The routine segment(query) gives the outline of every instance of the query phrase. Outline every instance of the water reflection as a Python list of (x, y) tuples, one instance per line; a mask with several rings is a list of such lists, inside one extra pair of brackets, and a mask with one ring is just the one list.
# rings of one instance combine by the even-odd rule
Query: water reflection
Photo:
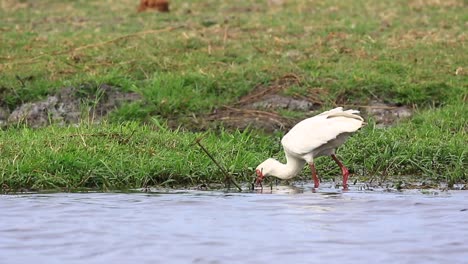
[(468, 258), (467, 192), (459, 191), (442, 192), (436, 191), (423, 194), (419, 191), (401, 192), (366, 191), (351, 190), (346, 192), (326, 186), (317, 190), (306, 186), (276, 186), (272, 188), (264, 188), (263, 193), (234, 193), (182, 190), (178, 191), (154, 190), (150, 193), (96, 193), (36, 194), (0, 196), (0, 249), (1, 263), (21, 263), (26, 262), (49, 263), (108, 263), (113, 262), (168, 263), (308, 263), (319, 261), (329, 263), (367, 263), (371, 262), (398, 263), (465, 263)]

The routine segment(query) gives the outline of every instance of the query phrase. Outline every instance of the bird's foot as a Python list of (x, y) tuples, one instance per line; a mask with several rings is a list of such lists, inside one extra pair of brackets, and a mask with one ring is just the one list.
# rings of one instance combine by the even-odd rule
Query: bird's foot
[(349, 175), (349, 170), (345, 167), (342, 168), (343, 178), (343, 190), (348, 190), (348, 185), (347, 183)]
[(264, 178), (264, 176), (262, 172), (258, 170), (256, 170), (257, 177), (252, 184), (252, 189), (255, 189), (257, 187), (263, 188), (262, 183), (262, 182)]
[(319, 188), (320, 182), (320, 178), (319, 180), (318, 176), (315, 175), (313, 178), (314, 184), (314, 188)]
[(255, 179), (253, 183), (251, 185), (251, 189), (252, 191), (259, 190), (263, 190), (263, 186), (261, 181), (258, 181), (258, 179)]
[(263, 189), (262, 180), (264, 180), (258, 177), (256, 178), (255, 178), (253, 182), (251, 184), (251, 190), (254, 191), (256, 189)]
[(262, 184), (262, 180), (264, 179), (261, 179), (257, 178), (254, 182), (254, 187), (258, 187), (263, 188)]

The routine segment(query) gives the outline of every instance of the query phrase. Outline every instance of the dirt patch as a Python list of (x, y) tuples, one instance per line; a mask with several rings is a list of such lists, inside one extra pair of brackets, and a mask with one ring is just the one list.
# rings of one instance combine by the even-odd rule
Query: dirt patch
[(281, 110), (300, 111), (307, 112), (320, 108), (321, 104), (309, 98), (300, 98), (284, 96), (281, 92), (294, 85), (300, 84), (300, 79), (294, 75), (287, 75), (267, 85), (259, 85), (253, 89), (253, 91), (239, 99), (239, 101), (231, 105), (218, 108), (210, 114), (204, 117), (204, 120), (211, 122), (221, 122), (224, 127), (243, 129), (250, 127), (264, 130), (269, 132), (280, 129), (286, 129), (292, 127), (298, 120), (294, 118), (286, 118), (277, 112)]
[[(310, 94), (306, 96), (294, 93), (286, 96), (284, 92), (293, 86), (301, 86), (301, 79), (294, 74), (283, 76), (283, 77), (268, 84), (259, 84), (249, 93), (241, 98), (236, 102), (230, 105), (219, 107), (212, 112), (197, 119), (183, 120), (176, 117), (172, 121), (174, 127), (178, 127), (182, 124), (187, 124), (187, 129), (196, 130), (210, 128), (217, 128), (221, 127), (231, 129), (240, 129), (253, 128), (271, 132), (278, 130), (288, 130), (303, 118), (284, 117), (284, 111), (298, 112), (307, 113), (307, 117), (315, 114), (314, 112), (321, 109), (323, 102), (319, 99), (326, 90), (317, 88), (310, 89)], [(400, 120), (406, 119), (412, 116), (413, 111), (410, 107), (406, 106), (384, 103), (380, 101), (374, 100), (365, 105), (344, 106), (350, 108), (359, 109), (366, 119), (371, 118), (376, 122), (377, 127), (384, 128), (394, 125)]]
[(413, 112), (409, 107), (405, 106), (399, 106), (387, 104), (377, 101), (371, 101), (370, 105), (364, 107), (367, 115), (372, 117), (376, 123), (376, 127), (383, 128), (388, 127), (394, 124), (400, 120), (408, 118), (412, 116)]
[(9, 124), (25, 124), (32, 127), (39, 127), (51, 124), (68, 124), (77, 123), (83, 120), (94, 122), (98, 122), (109, 113), (125, 103), (142, 99), (139, 94), (133, 93), (127, 93), (123, 92), (117, 87), (104, 84), (97, 87), (90, 85), (82, 85), (78, 87), (66, 87), (40, 101), (26, 103), (16, 108), (12, 113), (8, 115), (7, 111), (3, 108), (3, 121), (2, 118), (2, 112), (0, 109), (0, 123)]
[[(220, 107), (207, 116), (203, 117), (204, 121), (217, 123), (221, 122), (223, 127), (238, 129), (244, 129), (248, 127), (259, 129), (269, 132), (277, 130), (287, 130), (301, 120), (300, 118), (288, 118), (280, 114), (281, 110), (286, 110), (298, 112), (312, 112), (320, 109), (322, 104), (317, 95), (324, 91), (320, 89), (311, 89), (311, 95), (307, 96), (303, 96), (296, 94), (292, 96), (285, 96), (282, 92), (294, 85), (300, 85), (300, 79), (294, 75), (287, 75), (267, 85), (259, 85), (251, 92), (232, 105)], [(344, 106), (347, 108), (359, 109), (366, 119), (370, 117), (376, 122), (377, 127), (382, 128), (388, 127), (396, 123), (400, 120), (412, 117), (413, 111), (410, 107), (385, 103), (374, 100), (365, 105), (354, 105)], [(341, 101), (338, 97), (336, 101)]]
[[(302, 112), (308, 115), (322, 107), (322, 103), (319, 98), (324, 89), (310, 89), (310, 95), (304, 96), (299, 94), (285, 95), (284, 91), (293, 86), (301, 86), (300, 78), (291, 74), (270, 83), (257, 85), (250, 93), (242, 97), (235, 103), (217, 108), (210, 113), (199, 116), (183, 117), (177, 116), (169, 117), (168, 126), (176, 128), (182, 124), (185, 129), (196, 131), (212, 128), (244, 129), (251, 128), (272, 132), (278, 130), (287, 130), (297, 123), (302, 118), (285, 117), (284, 112), (298, 113)], [(111, 112), (125, 103), (142, 100), (139, 94), (122, 92), (120, 88), (104, 84), (98, 87), (90, 85), (83, 85), (76, 87), (66, 87), (40, 101), (26, 103), (18, 107), (10, 114), (7, 108), (0, 108), (0, 126), (16, 124), (25, 124), (32, 127), (39, 127), (51, 124), (75, 124), (84, 120), (88, 122), (98, 122), (104, 118)], [(373, 117), (378, 127), (388, 127), (400, 120), (412, 116), (412, 111), (409, 107), (386, 104), (379, 101), (371, 101), (368, 105), (360, 106), (344, 106), (348, 108), (360, 109), (364, 116)]]

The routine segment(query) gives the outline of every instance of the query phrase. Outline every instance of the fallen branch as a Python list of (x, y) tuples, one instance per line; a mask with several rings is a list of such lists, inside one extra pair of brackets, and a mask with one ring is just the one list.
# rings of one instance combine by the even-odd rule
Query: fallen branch
[(225, 176), (225, 182), (229, 182), (233, 183), (238, 189), (240, 193), (242, 190), (241, 188), (235, 181), (223, 166), (220, 165), (208, 151), (201, 143), (202, 138), (201, 137), (197, 139), (196, 142), (199, 146), (205, 153), (213, 162), (221, 171)]

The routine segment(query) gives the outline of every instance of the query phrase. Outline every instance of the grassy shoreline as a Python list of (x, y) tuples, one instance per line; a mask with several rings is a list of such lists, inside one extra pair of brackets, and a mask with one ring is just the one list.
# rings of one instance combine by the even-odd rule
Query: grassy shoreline
[[(138, 123), (119, 124), (83, 125), (76, 127), (58, 127), (54, 126), (38, 129), (22, 128), (5, 130), (0, 137), (1, 160), (0, 179), (4, 189), (57, 189), (74, 190), (84, 188), (107, 190), (140, 188), (157, 185), (172, 186), (223, 183), (224, 176), (215, 165), (194, 143), (197, 138), (202, 137), (204, 146), (223, 164), (239, 183), (250, 182), (253, 178), (253, 167), (271, 155), (284, 161), (284, 156), (279, 145), (279, 134), (275, 137), (253, 131), (236, 132), (216, 131), (201, 133), (174, 131), (159, 125), (142, 125)], [(378, 129), (371, 123), (352, 137), (337, 153), (350, 168), (354, 178), (368, 179), (373, 176), (378, 181), (391, 180), (393, 176), (411, 175), (420, 177), (421, 181), (429, 180), (446, 182), (450, 184), (467, 182), (468, 175), (465, 169), (467, 164), (466, 137), (466, 117), (468, 113), (456, 107), (448, 107), (443, 110), (437, 110), (417, 115), (412, 121), (387, 129)], [(317, 160), (317, 168), (322, 179), (327, 180), (338, 177), (340, 172), (330, 159), (323, 157)], [(299, 179), (307, 180), (311, 177), (305, 168)], [(444, 115), (451, 115), (455, 120), (440, 119)]]
[[(224, 177), (210, 160), (193, 143), (196, 138), (203, 136), (203, 142), (240, 182), (251, 181), (253, 167), (267, 157), (284, 158), (279, 142), (284, 130), (269, 134), (253, 129), (239, 131), (220, 128), (199, 132), (188, 131), (190, 117), (199, 117), (220, 107), (234, 103), (260, 85), (270, 84), (291, 73), (299, 79), (279, 93), (284, 96), (310, 99), (319, 105), (318, 111), (341, 105), (349, 106), (368, 105), (375, 101), (391, 105), (404, 105), (416, 111), (413, 116), (386, 129), (377, 129), (371, 117), (368, 125), (351, 138), (338, 152), (355, 177), (388, 179), (396, 175), (408, 175), (452, 184), (468, 182), (467, 163), (468, 69), (466, 47), (466, 4), (461, 0), (439, 1), (334, 1), (319, 2), (302, 0), (277, 4), (267, 1), (171, 1), (171, 13), (165, 14), (148, 12), (137, 15), (134, 0), (106, 1), (22, 1), (4, 0), (0, 10), (0, 108), (10, 113), (22, 103), (40, 100), (66, 86), (78, 87), (86, 82), (98, 86), (103, 83), (140, 94), (143, 100), (125, 105), (111, 114), (109, 120), (98, 125), (83, 122), (75, 126), (51, 126), (32, 130), (19, 124), (0, 129), (0, 183), (2, 190), (36, 189), (74, 190), (84, 188), (104, 190), (137, 188), (155, 185), (194, 185), (204, 183), (220, 183)], [(325, 179), (336, 177), (340, 172), (330, 159), (320, 158), (317, 163), (319, 174)], [(289, 118), (303, 118), (314, 114), (309, 111), (298, 111), (262, 109)], [(180, 129), (171, 129), (164, 125), (170, 119), (180, 123)], [(309, 179), (309, 171), (305, 169), (299, 179)]]

